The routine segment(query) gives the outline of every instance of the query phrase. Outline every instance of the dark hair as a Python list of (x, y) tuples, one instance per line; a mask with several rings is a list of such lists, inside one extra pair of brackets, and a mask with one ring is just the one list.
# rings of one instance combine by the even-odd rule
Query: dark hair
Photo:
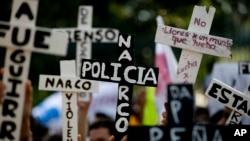
[(93, 123), (89, 126), (89, 131), (91, 131), (93, 129), (97, 129), (103, 127), (108, 129), (111, 136), (112, 135), (114, 134), (114, 129), (115, 131), (114, 126), (114, 121), (106, 119), (102, 119), (104, 120), (100, 120)]
[(102, 119), (106, 119), (111, 120), (113, 119), (107, 115), (107, 114), (99, 112), (98, 112), (95, 114), (96, 118)]
[(54, 134), (56, 135), (52, 135), (46, 140), (49, 141), (62, 141), (62, 135)]

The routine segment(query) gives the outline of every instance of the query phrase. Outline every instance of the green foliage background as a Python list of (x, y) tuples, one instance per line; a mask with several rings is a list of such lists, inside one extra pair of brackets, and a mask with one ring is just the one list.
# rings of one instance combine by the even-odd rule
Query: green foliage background
[[(221, 61), (233, 62), (238, 61), (250, 61), (249, 49), (250, 21), (250, 16), (249, 7), (250, 1), (244, 0), (163, 0), (110, 0), (54, 0), (40, 0), (39, 3), (38, 16), (36, 25), (39, 26), (53, 28), (72, 27), (76, 27), (77, 21), (78, 6), (83, 5), (92, 5), (94, 8), (93, 27), (110, 27), (119, 29), (120, 32), (127, 33), (136, 34), (135, 51), (135, 60), (137, 65), (154, 66), (154, 38), (156, 30), (156, 16), (160, 15), (164, 17), (165, 24), (168, 25), (180, 28), (187, 29), (192, 13), (194, 5), (205, 6), (207, 7), (212, 6), (216, 8), (216, 11), (211, 29), (210, 34), (233, 39), (234, 44), (232, 49), (233, 59), (222, 59), (212, 56), (204, 55), (195, 86), (196, 89), (201, 89), (204, 77), (211, 71), (214, 62)], [(29, 77), (33, 83), (35, 92), (34, 99), (34, 105), (52, 92), (37, 91), (38, 78), (40, 74), (59, 74), (59, 60), (74, 59), (75, 53), (75, 44), (71, 43), (68, 50), (68, 55), (64, 57), (55, 56), (33, 53), (30, 68), (30, 75)], [(102, 44), (94, 43), (92, 51), (92, 58), (97, 59), (101, 59), (115, 61), (116, 55), (116, 44)], [(9, 21), (11, 11), (12, 1), (8, 0), (0, 0), (0, 20), (5, 21)], [(0, 65), (3, 66), (4, 64), (5, 49), (0, 47)], [(177, 48), (173, 48), (178, 61), (179, 55), (181, 50)]]

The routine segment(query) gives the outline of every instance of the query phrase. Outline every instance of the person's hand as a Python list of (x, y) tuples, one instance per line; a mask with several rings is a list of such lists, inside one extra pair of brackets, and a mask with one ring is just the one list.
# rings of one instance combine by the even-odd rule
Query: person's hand
[(86, 116), (91, 102), (92, 100), (92, 93), (89, 93), (90, 97), (89, 95), (90, 98), (89, 101), (82, 101), (78, 100), (78, 111), (79, 113), (78, 114), (82, 116)]
[(227, 121), (227, 120), (229, 117), (232, 111), (233, 110), (227, 107), (225, 107), (224, 110), (222, 118), (219, 120), (217, 124), (220, 125), (225, 125)]
[(32, 101), (33, 103), (32, 94), (33, 88), (30, 80), (28, 80), (27, 82), (26, 80), (25, 87), (25, 100), (23, 112), (23, 116), (21, 130), (21, 141), (32, 141), (32, 132), (30, 126), (30, 120), (32, 108)]
[[(22, 122), (21, 128), (20, 141), (32, 141), (32, 133), (30, 125), (30, 119), (32, 107), (32, 92), (33, 90), (32, 85), (30, 80), (27, 80), (25, 83), (25, 97), (23, 113)], [(3, 83), (4, 82), (0, 81), (0, 104), (1, 106), (3, 101), (4, 95), (4, 91), (6, 87)], [(0, 76), (2, 77), (4, 73), (4, 69), (2, 68), (0, 68)]]
[(84, 141), (86, 139), (88, 131), (88, 123), (87, 116), (88, 110), (92, 99), (92, 95), (90, 92), (90, 100), (88, 101), (79, 101), (78, 99), (78, 132), (81, 136), (81, 141)]
[(165, 126), (166, 126), (168, 122), (167, 121), (167, 117), (168, 119), (167, 114), (167, 110), (168, 104), (165, 102), (164, 104), (165, 110), (162, 114), (162, 118), (160, 122), (160, 125)]
[(82, 135), (78, 134), (78, 141), (81, 141), (81, 136)]
[[(111, 137), (110, 135), (110, 139), (109, 137), (108, 141), (115, 141), (115, 138), (113, 134)], [(121, 140), (122, 141), (127, 141), (127, 136), (128, 135), (124, 136)]]

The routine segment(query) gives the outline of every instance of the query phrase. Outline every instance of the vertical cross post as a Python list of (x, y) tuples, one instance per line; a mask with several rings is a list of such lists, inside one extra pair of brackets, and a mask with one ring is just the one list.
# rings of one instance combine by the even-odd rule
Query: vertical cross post
[(6, 22), (0, 22), (0, 42), (1, 46), (7, 47), (4, 67), (5, 71), (3, 78), (3, 82), (6, 86), (5, 95), (2, 106), (0, 109), (0, 140), (20, 141), (20, 134), (22, 119), (24, 105), (25, 89), (25, 82), (28, 78), (29, 67), (31, 55), (32, 51), (37, 52), (49, 54), (54, 54), (64, 56), (66, 55), (67, 48), (66, 44), (68, 43), (67, 38), (67, 34), (65, 33), (52, 32), (51, 30), (44, 28), (39, 28), (35, 27), (35, 22), (37, 18), (38, 0), (13, 0), (12, 4), (12, 8), (11, 17), (10, 23)]
[(80, 78), (98, 80), (103, 81), (107, 81), (119, 83), (118, 90), (118, 98), (116, 114), (115, 125), (115, 141), (119, 141), (127, 134), (127, 130), (128, 126), (131, 107), (131, 102), (133, 91), (133, 85), (152, 86), (156, 87), (158, 79), (158, 68), (145, 67), (137, 66), (132, 65), (134, 60), (133, 55), (134, 57), (134, 40), (135, 36), (128, 34), (120, 34), (118, 42), (118, 55), (117, 62), (113, 63), (105, 61), (92, 60), (86, 59), (82, 59), (81, 72)]
[[(186, 139), (187, 140), (191, 140), (191, 131), (188, 129), (193, 126), (194, 122), (193, 118), (194, 112), (194, 103), (193, 88), (192, 84), (169, 84), (168, 87), (168, 115), (167, 113), (168, 128), (170, 133), (179, 134), (181, 139), (180, 140)], [(168, 140), (174, 140), (176, 139), (176, 135), (170, 134)]]
[(180, 29), (168, 26), (158, 25), (156, 34), (155, 38), (155, 42), (166, 44), (171, 46), (175, 46), (183, 49), (180, 57), (177, 71), (177, 75), (176, 82), (185, 83), (195, 83), (198, 72), (202, 58), (203, 54), (207, 54), (217, 56), (231, 58), (231, 53), (230, 48), (232, 45), (232, 40), (224, 38), (208, 35), (212, 22), (215, 11), (216, 8), (210, 7), (207, 14), (206, 7), (196, 6), (195, 5), (191, 19), (188, 30)]
[(80, 78), (76, 76), (76, 68), (75, 66), (76, 64), (74, 60), (70, 60), (72, 61), (62, 61), (60, 62), (60, 66), (61, 76), (44, 75), (40, 75), (39, 82), (39, 89), (42, 90), (62, 91), (62, 114), (63, 124), (62, 129), (63, 137), (63, 141), (69, 141), (67, 140), (77, 141), (78, 132), (77, 103), (77, 92), (98, 92), (99, 87), (99, 83), (96, 81), (91, 81), (80, 79)]

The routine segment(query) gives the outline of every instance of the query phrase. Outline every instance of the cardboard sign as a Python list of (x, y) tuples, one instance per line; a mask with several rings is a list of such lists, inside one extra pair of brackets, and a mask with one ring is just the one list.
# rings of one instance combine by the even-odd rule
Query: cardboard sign
[(117, 63), (102, 61), (83, 59), (80, 72), (81, 72), (80, 78), (97, 80), (115, 82), (119, 83), (118, 90), (117, 113), (116, 111), (115, 128), (116, 130), (114, 135), (116, 141), (121, 141), (122, 137), (126, 135), (129, 122), (130, 111), (133, 91), (133, 85), (140, 85), (157, 86), (158, 76), (158, 68), (148, 68), (136, 66), (132, 66), (134, 59), (134, 40), (135, 36), (128, 34), (120, 34), (118, 42), (118, 54)]
[(216, 100), (226, 106), (242, 114), (244, 114), (248, 116), (250, 116), (250, 97), (249, 97), (245, 95), (241, 92), (235, 89), (234, 89), (220, 81), (216, 79), (213, 79), (206, 91), (205, 94), (211, 98), (215, 99)]
[(77, 93), (75, 92), (99, 92), (99, 83), (94, 81), (82, 80), (76, 77), (76, 68), (75, 66), (76, 64), (74, 60), (70, 60), (72, 61), (62, 61), (60, 62), (60, 66), (61, 76), (41, 75), (40, 74), (39, 85), (39, 90), (62, 91), (62, 98), (63, 104), (62, 102), (63, 108), (62, 112), (63, 118), (63, 141), (73, 140), (75, 141), (77, 140), (78, 132), (77, 104)]
[(31, 55), (32, 51), (37, 52), (49, 54), (62, 55), (60, 56), (66, 55), (67, 45), (68, 43), (67, 38), (67, 34), (62, 32), (52, 32), (51, 30), (44, 28), (36, 28), (35, 24), (37, 17), (38, 1), (36, 0), (29, 1), (25, 0), (13, 0), (12, 7), (11, 18), (10, 23), (0, 21), (0, 46), (7, 46), (4, 70), (3, 83), (6, 85), (5, 96), (3, 100), (3, 104), (0, 109), (0, 140), (9, 141), (20, 141), (20, 133), (23, 114), (25, 93), (25, 82), (28, 77), (29, 67)]
[[(189, 128), (192, 127), (194, 123), (193, 119), (194, 109), (193, 87), (193, 85), (191, 84), (169, 84), (168, 87), (168, 113), (167, 119), (168, 123), (168, 125), (170, 133), (170, 138), (167, 140), (175, 140), (179, 138), (178, 136), (181, 136), (186, 139), (191, 137), (191, 131)], [(190, 126), (190, 127), (186, 127), (187, 125)]]
[(250, 62), (240, 62), (238, 63), (239, 69), (239, 74), (243, 74), (242, 75), (246, 74), (250, 74)]
[(191, 84), (169, 84), (168, 87), (168, 124), (169, 126), (184, 125), (193, 125), (194, 121), (193, 122), (194, 106), (193, 87), (193, 85)]
[(195, 6), (193, 12), (190, 22), (188, 30), (185, 30), (163, 25), (158, 25), (156, 34), (155, 38), (155, 42), (169, 45), (179, 47), (177, 48), (182, 48), (182, 52), (180, 57), (177, 71), (177, 75), (176, 82), (185, 83), (194, 83), (196, 79), (200, 65), (202, 59), (203, 53), (212, 55), (217, 56), (231, 58), (231, 54), (230, 49), (232, 45), (232, 40), (230, 39), (224, 38), (208, 35), (210, 30), (213, 18), (215, 12), (215, 8), (210, 7), (208, 13), (206, 7)]

